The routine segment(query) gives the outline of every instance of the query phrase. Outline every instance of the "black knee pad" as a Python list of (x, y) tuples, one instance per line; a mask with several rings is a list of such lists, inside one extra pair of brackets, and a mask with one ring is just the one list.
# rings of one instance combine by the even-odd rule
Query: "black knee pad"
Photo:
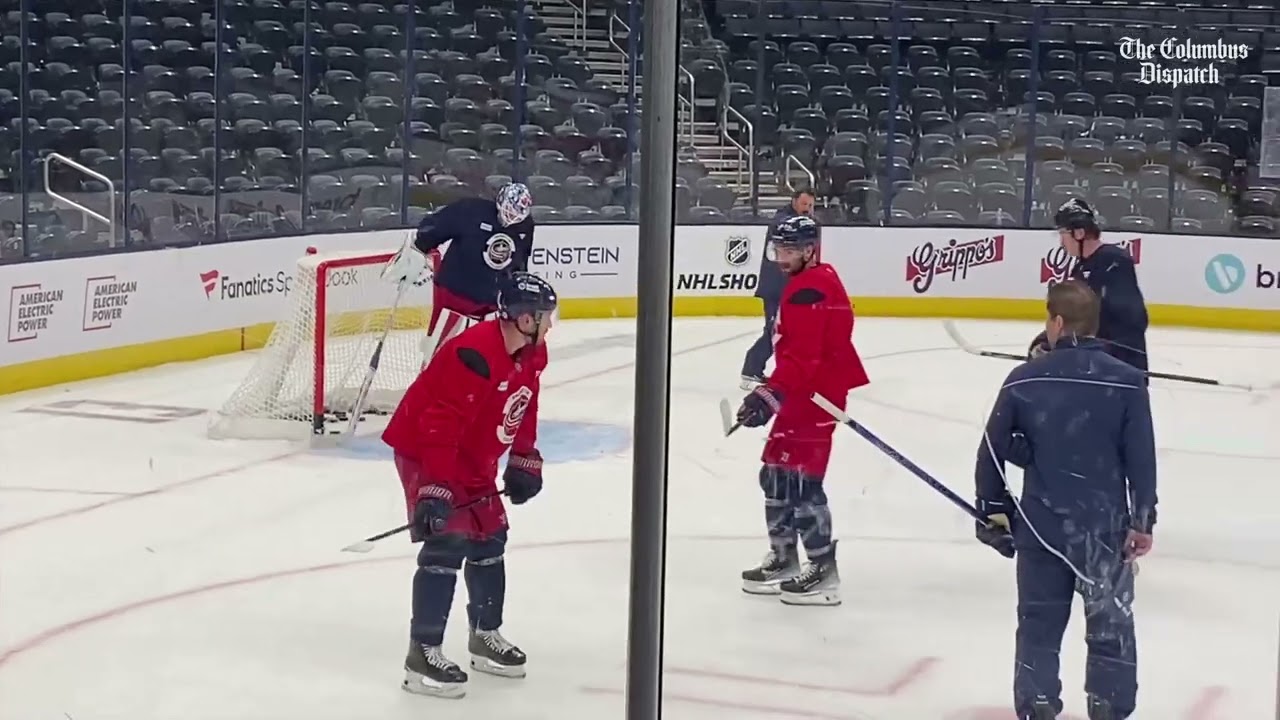
[(792, 470), (783, 466), (764, 464), (761, 468), (759, 474), (759, 483), (767, 500), (790, 502), (796, 497), (797, 474)]
[(465, 542), (451, 536), (438, 535), (426, 538), (420, 548), (417, 559), (419, 568), (441, 571), (456, 571), (462, 568), (465, 552)]
[(827, 506), (828, 500), (822, 478), (816, 478), (805, 475), (801, 475), (798, 482), (799, 490), (799, 504), (815, 506)]
[(507, 532), (503, 530), (483, 540), (473, 541), (468, 549), (466, 556), (468, 564), (478, 566), (494, 564), (498, 562), (502, 562), (507, 541)]

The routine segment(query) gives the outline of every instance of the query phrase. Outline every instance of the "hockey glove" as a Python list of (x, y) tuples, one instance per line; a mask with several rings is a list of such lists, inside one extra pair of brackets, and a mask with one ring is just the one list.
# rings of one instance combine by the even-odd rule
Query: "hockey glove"
[(412, 532), (412, 538), (415, 542), (423, 540), (428, 536), (443, 532), (454, 509), (454, 500), (452, 492), (442, 485), (428, 485), (419, 490), (414, 512)]
[(518, 454), (512, 453), (508, 460), (503, 478), (505, 486), (505, 491), (513, 504), (520, 505), (537, 495), (542, 490), (542, 457), (536, 449), (527, 454)]
[(407, 282), (418, 283), (423, 280), (428, 266), (427, 256), (417, 248), (411, 237), (402, 248), (384, 267), (381, 276), (384, 281), (395, 284), (401, 284)]
[(745, 396), (737, 413), (737, 420), (745, 427), (760, 427), (765, 425), (779, 410), (784, 398), (781, 393), (766, 386), (758, 386), (750, 393)]
[(988, 519), (988, 523), (976, 523), (976, 538), (983, 543), (995, 549), (998, 553), (1007, 558), (1012, 558), (1016, 555), (1011, 531), (1012, 505), (1011, 499), (996, 501), (991, 501), (979, 499), (977, 503), (977, 510)]
[(1041, 332), (1033, 340), (1028, 348), (1027, 357), (1028, 361), (1033, 360), (1049, 352), (1051, 349), (1045, 332)]

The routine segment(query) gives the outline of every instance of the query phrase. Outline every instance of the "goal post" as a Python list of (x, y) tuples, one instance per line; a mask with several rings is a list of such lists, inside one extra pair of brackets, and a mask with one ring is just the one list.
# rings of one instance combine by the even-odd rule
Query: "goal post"
[(430, 313), (431, 289), (429, 281), (409, 286), (392, 316), (398, 286), (380, 279), (381, 271), (395, 252), (355, 251), (318, 253), (311, 249), (298, 261), (284, 316), (279, 318), (253, 366), (210, 423), (209, 436), (221, 439), (309, 439), (344, 433), (372, 355), (383, 331), (390, 327), (377, 372), (361, 414), (365, 416), (390, 415), (422, 367), (421, 340), (425, 336)]

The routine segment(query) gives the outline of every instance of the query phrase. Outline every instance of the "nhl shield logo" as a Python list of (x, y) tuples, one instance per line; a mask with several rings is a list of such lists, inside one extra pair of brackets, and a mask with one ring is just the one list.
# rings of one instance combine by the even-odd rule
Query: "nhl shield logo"
[(750, 241), (748, 237), (743, 235), (735, 235), (727, 238), (725, 242), (725, 248), (724, 257), (726, 262), (731, 266), (737, 267), (742, 266), (748, 263), (751, 256)]

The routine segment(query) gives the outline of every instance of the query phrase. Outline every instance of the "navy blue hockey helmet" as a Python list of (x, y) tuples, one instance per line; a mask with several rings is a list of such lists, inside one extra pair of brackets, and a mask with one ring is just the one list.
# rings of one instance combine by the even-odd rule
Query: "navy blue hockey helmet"
[(819, 239), (819, 227), (815, 220), (807, 216), (799, 215), (785, 220), (777, 227), (774, 233), (770, 238), (770, 242), (776, 247), (802, 248), (815, 246)]
[(558, 306), (558, 296), (555, 290), (547, 281), (528, 272), (518, 271), (502, 277), (500, 281), (498, 300), (499, 317), (506, 320), (514, 320), (525, 314), (547, 313), (554, 312)]
[(1072, 198), (1061, 205), (1056, 212), (1054, 218), (1055, 228), (1062, 230), (1084, 230), (1088, 233), (1097, 234), (1099, 230), (1095, 212), (1087, 202), (1078, 198)]

